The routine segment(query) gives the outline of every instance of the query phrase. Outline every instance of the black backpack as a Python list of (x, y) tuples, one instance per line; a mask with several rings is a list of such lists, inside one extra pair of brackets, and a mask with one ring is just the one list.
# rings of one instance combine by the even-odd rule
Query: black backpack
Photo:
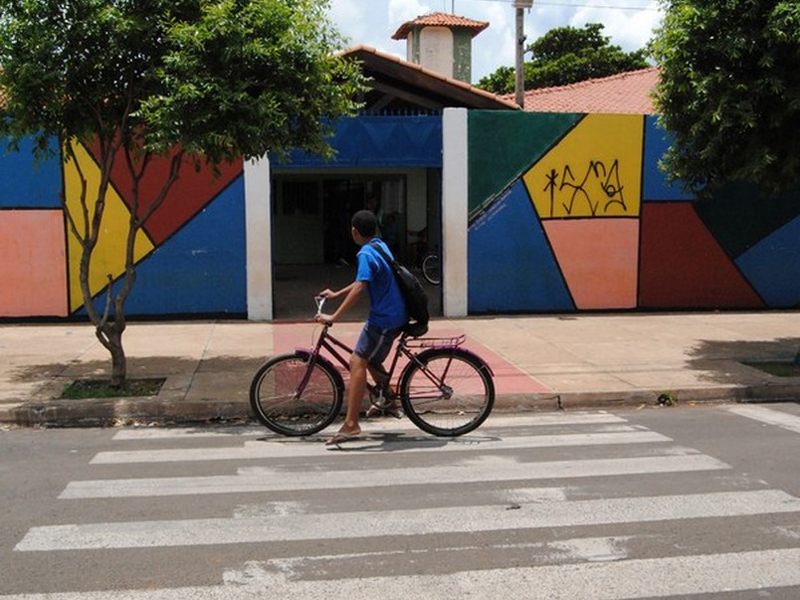
[(427, 294), (419, 281), (408, 269), (389, 257), (385, 251), (377, 244), (372, 243), (372, 247), (376, 249), (393, 270), (399, 288), (405, 302), (408, 316), (416, 322), (409, 325), (404, 329), (412, 336), (419, 336), (427, 332), (427, 326), (429, 318)]

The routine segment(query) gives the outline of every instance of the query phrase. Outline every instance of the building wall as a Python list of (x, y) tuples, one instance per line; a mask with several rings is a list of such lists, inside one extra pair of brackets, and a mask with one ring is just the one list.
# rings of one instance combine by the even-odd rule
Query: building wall
[(503, 113), (472, 111), (469, 115), (469, 158), (468, 313), (649, 309), (737, 309), (800, 307), (800, 188), (777, 198), (766, 198), (748, 186), (733, 186), (701, 201), (668, 184), (656, 164), (670, 142), (651, 116), (635, 115)]
[[(139, 276), (126, 308), (129, 315), (229, 314), (271, 318), (269, 171), (344, 169), (442, 169), (442, 207), (445, 314), (611, 310), (792, 308), (800, 306), (800, 188), (777, 198), (764, 198), (753, 188), (736, 185), (700, 202), (666, 181), (656, 165), (669, 141), (650, 116), (545, 114), (447, 109), (444, 128), (441, 117), (362, 117), (338, 124), (334, 145), (340, 152), (332, 164), (295, 152), (289, 165), (252, 167), (246, 192), (242, 162), (224, 166), (218, 176), (187, 164), (164, 206), (154, 213), (137, 240), (135, 252)], [(77, 164), (63, 161), (53, 141), (54, 156), (35, 164), (28, 144), (0, 158), (0, 318), (75, 317), (83, 313), (78, 277), (80, 251), (60, 203), (76, 207), (81, 200), (77, 168), (92, 182), (99, 176), (93, 148), (76, 147)], [(131, 211), (130, 184), (120, 161), (107, 202), (107, 218), (90, 272), (92, 294), (102, 302), (110, 274), (115, 286), (123, 272), (123, 230)], [(152, 196), (167, 164), (163, 161), (142, 186)]]
[[(134, 253), (138, 280), (125, 308), (128, 315), (246, 313), (245, 236), (244, 194), (241, 162), (222, 166), (218, 177), (205, 168), (198, 171), (187, 161), (163, 205), (153, 213), (137, 237)], [(19, 151), (0, 155), (0, 268), (0, 317), (69, 317), (83, 312), (79, 278), (80, 246), (61, 206), (61, 195), (75, 216), (81, 215), (81, 172), (88, 183), (88, 190), (96, 189), (99, 173), (94, 149), (75, 144), (76, 161), (61, 160), (56, 140), (52, 141), (53, 156), (37, 164), (32, 157), (30, 142), (23, 142)], [(90, 267), (89, 285), (98, 305), (102, 305), (110, 276), (116, 286), (123, 274), (127, 224), (131, 214), (131, 182), (122, 160), (117, 160), (106, 202), (103, 225)], [(151, 165), (148, 175), (141, 183), (143, 212), (157, 193), (169, 164), (167, 158)], [(79, 234), (84, 234), (83, 218), (76, 218), (74, 225)], [(95, 204), (90, 194), (86, 202), (91, 208)]]
[[(221, 166), (219, 174), (186, 162), (163, 205), (153, 213), (137, 237), (134, 252), (137, 271), (136, 284), (126, 304), (126, 314), (148, 316), (227, 314), (271, 318), (271, 279), (269, 160), (251, 167), (246, 211), (244, 166), (241, 160)], [(81, 215), (81, 173), (88, 183), (87, 190), (96, 189), (100, 178), (95, 149), (75, 144), (76, 162), (64, 160), (56, 139), (51, 142), (52, 157), (35, 163), (30, 140), (25, 140), (17, 151), (0, 154), (0, 318), (51, 317), (79, 317), (84, 313), (79, 274), (81, 249), (61, 205), (61, 195), (73, 214)], [(276, 167), (284, 173), (331, 169), (375, 172), (386, 166), (408, 175), (410, 190), (424, 203), (425, 168), (441, 167), (442, 128), (440, 115), (400, 117), (362, 117), (338, 122), (333, 143), (338, 155), (330, 162), (298, 152), (291, 153), (292, 162)], [(123, 274), (127, 225), (132, 209), (130, 176), (121, 157), (117, 160), (107, 198), (102, 229), (89, 271), (90, 290), (98, 307), (104, 303), (110, 275), (115, 290)], [(142, 190), (140, 214), (149, 206), (166, 177), (169, 157), (153, 162), (140, 186)], [(83, 219), (77, 219), (73, 226), (83, 234)]]
[(454, 77), (454, 38), (452, 30), (446, 27), (427, 26), (422, 28), (419, 34), (420, 41), (419, 48), (419, 64), (423, 67), (445, 76)]

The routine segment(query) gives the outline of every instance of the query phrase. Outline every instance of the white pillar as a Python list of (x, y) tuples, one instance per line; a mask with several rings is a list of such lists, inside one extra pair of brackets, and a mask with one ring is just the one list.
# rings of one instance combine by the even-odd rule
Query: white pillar
[(246, 238), (247, 300), (248, 320), (271, 320), (273, 316), (272, 287), (271, 222), (270, 197), (270, 166), (268, 157), (244, 162)]
[(443, 117), (442, 247), (443, 294), (443, 313), (445, 317), (459, 317), (467, 315), (467, 244), (468, 222), (468, 160), (467, 110), (463, 108), (446, 108)]

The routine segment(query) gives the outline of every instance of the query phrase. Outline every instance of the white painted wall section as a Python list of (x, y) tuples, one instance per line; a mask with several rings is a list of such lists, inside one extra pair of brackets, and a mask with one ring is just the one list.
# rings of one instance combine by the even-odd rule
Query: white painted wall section
[(452, 78), (454, 63), (454, 43), (452, 30), (446, 27), (435, 27), (429, 26), (422, 29), (420, 33), (420, 62), (421, 66), (445, 76)]
[(467, 110), (462, 108), (449, 108), (444, 110), (443, 121), (443, 155), (442, 226), (443, 312), (445, 317), (457, 317), (466, 316), (468, 312), (467, 297), (468, 175), (468, 163)]
[(246, 233), (247, 302), (248, 320), (271, 320), (273, 316), (272, 287), (271, 219), (270, 202), (270, 165), (268, 157), (265, 156), (259, 159), (244, 162)]

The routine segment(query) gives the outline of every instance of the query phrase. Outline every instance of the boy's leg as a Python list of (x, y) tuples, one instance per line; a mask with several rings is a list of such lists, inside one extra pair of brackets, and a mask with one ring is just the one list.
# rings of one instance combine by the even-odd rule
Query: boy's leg
[(373, 380), (378, 387), (387, 387), (389, 382), (389, 375), (385, 368), (381, 365), (377, 365), (368, 363), (367, 368), (373, 379)]
[(366, 389), (367, 361), (358, 355), (352, 354), (350, 362), (350, 379), (347, 391), (347, 401), (345, 421), (339, 431), (331, 438), (327, 442), (328, 445), (336, 444), (341, 441), (345, 441), (349, 437), (354, 437), (360, 434), (359, 415), (361, 407), (361, 403)]
[(347, 406), (345, 422), (340, 431), (349, 434), (356, 434), (360, 432), (359, 420), (359, 416), (363, 398), (366, 390), (367, 370), (367, 360), (355, 354), (351, 356), (350, 365), (350, 377), (349, 386), (347, 392)]

